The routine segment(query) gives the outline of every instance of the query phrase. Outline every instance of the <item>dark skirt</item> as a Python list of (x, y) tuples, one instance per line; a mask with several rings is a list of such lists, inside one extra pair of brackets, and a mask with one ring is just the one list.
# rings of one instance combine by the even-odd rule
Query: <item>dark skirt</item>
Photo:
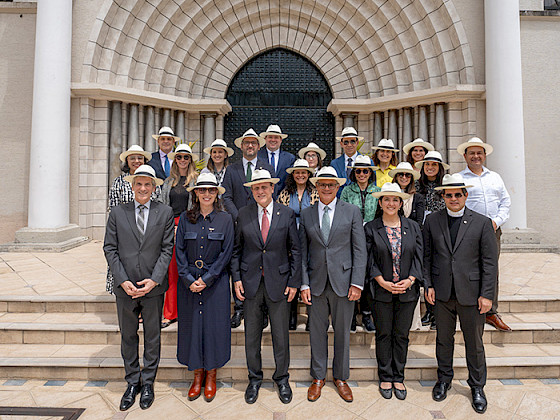
[(210, 288), (206, 288), (200, 293), (192, 293), (180, 279), (177, 286), (178, 332), (177, 360), (182, 364), (187, 366), (190, 371), (201, 368), (208, 370), (219, 368), (223, 366), (229, 361), (231, 354), (230, 297), (229, 275), (223, 273)]

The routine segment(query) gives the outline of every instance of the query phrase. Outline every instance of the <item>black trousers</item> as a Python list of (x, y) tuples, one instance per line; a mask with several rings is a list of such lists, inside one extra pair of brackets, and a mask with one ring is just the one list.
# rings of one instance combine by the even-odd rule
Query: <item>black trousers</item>
[[(164, 293), (151, 297), (143, 297), (135, 299), (128, 297), (121, 298), (117, 296), (116, 300), (119, 326), (121, 334), (121, 354), (124, 362), (125, 372), (125, 379), (128, 384), (153, 384), (156, 376), (160, 358), (161, 341), (160, 337), (164, 297)], [(143, 322), (144, 341), (143, 368), (141, 371), (139, 364), (139, 338), (138, 333), (140, 312), (142, 314)]]
[(436, 356), (438, 364), (438, 381), (450, 383), (454, 375), (453, 366), (454, 337), (456, 329), (457, 316), (458, 316), (465, 343), (467, 365), (469, 373), (467, 382), (470, 387), (477, 386), (483, 387), (486, 383), (487, 373), (486, 361), (483, 340), (483, 336), (485, 320), (485, 314), (481, 314), (476, 306), (464, 306), (459, 304), (456, 299), (451, 299), (447, 302), (437, 301), (435, 308), (435, 315), (437, 327), (436, 350)]
[(374, 301), (374, 321), (376, 328), (376, 357), (378, 365), (378, 374), (380, 382), (403, 382), (409, 342), (409, 334), (417, 301), (405, 302), (401, 302), (398, 296), (394, 295), (392, 302), (386, 302)]
[(254, 299), (247, 298), (244, 302), (245, 350), (250, 383), (260, 383), (263, 379), (261, 351), (262, 332), (263, 308), (268, 307), (274, 356), (276, 369), (272, 377), (276, 383), (284, 383), (288, 381), (289, 377), (288, 369), (290, 362), (289, 335), (289, 304), (285, 298), (278, 302), (273, 302), (268, 295), (262, 279)]
[(371, 294), (370, 284), (365, 284), (363, 291), (362, 291), (360, 299), (355, 302), (354, 317), (359, 313), (363, 316), (368, 316), (372, 315), (373, 305), (374, 305), (373, 298)]
[[(493, 315), (498, 313), (498, 307), (499, 285), (499, 271), (497, 272), (496, 281), (496, 290), (495, 297), (492, 303), (492, 308), (488, 311), (487, 315)], [(501, 240), (502, 232), (501, 228), (498, 228), (495, 232), (498, 248), (498, 259), (500, 254), (501, 248)]]

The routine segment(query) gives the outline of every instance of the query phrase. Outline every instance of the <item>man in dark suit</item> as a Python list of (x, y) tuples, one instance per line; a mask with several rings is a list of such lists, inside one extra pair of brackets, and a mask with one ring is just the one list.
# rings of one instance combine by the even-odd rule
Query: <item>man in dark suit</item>
[(436, 355), (438, 363), (438, 380), (432, 391), (433, 400), (440, 401), (445, 399), (453, 377), (453, 363), (454, 337), (458, 315), (465, 343), (467, 364), (469, 375), (467, 382), (471, 388), (473, 409), (478, 413), (484, 413), (488, 405), (483, 389), (486, 382), (487, 372), (483, 340), (485, 316), (492, 306), (492, 302), (496, 295), (496, 277), (498, 266), (498, 250), (491, 219), (465, 207), (470, 185), (466, 185), (460, 174), (444, 175), (442, 186), (435, 188), (443, 191), (446, 209), (429, 215), (424, 226), (424, 284), (427, 302), (435, 306), (435, 316), (437, 328)]
[(337, 189), (346, 182), (345, 178), (339, 178), (334, 168), (328, 166), (320, 169), (315, 177), (311, 178), (311, 182), (316, 186), (320, 201), (302, 211), (300, 219), (300, 239), (302, 246), (302, 277), (301, 298), (309, 307), (309, 321), (311, 353), (311, 374), (313, 381), (308, 391), (308, 401), (316, 401), (320, 396), (327, 372), (329, 312), (332, 318), (334, 336), (333, 381), (340, 396), (347, 402), (353, 401), (352, 392), (346, 381), (349, 377), (349, 339), (355, 301), (358, 300), (364, 287), (367, 257), (365, 236), (361, 214), (358, 207), (336, 199)]
[[(249, 204), (255, 202), (250, 188), (244, 186), (245, 183), (251, 181), (253, 172), (258, 169), (266, 169), (270, 174), (274, 172), (272, 167), (264, 160), (258, 159), (257, 155), (259, 148), (265, 145), (265, 140), (258, 136), (253, 129), (248, 129), (243, 136), (235, 139), (235, 145), (242, 150), (243, 156), (242, 160), (227, 167), (222, 184), (225, 189), (225, 193), (223, 194), (224, 204), (228, 213), (230, 213), (235, 221), (238, 216), (239, 210)], [(234, 312), (231, 319), (231, 328), (238, 328), (243, 318), (243, 302), (239, 300), (232, 289), (234, 301)], [(263, 321), (263, 325), (266, 324), (266, 316)]]
[(272, 124), (274, 125), (269, 125), (266, 131), (260, 133), (260, 137), (264, 138), (266, 142), (266, 147), (260, 149), (258, 153), (258, 158), (267, 161), (274, 169), (273, 175), (280, 179), (275, 189), (277, 195), (278, 193), (284, 189), (287, 175), (286, 169), (292, 166), (296, 159), (294, 155), (280, 149), (283, 140), (289, 135), (283, 134), (279, 126)]
[[(133, 405), (137, 394), (140, 392), (140, 408), (145, 409), (150, 407), (154, 399), (153, 383), (155, 379), (160, 358), (160, 326), (164, 295), (168, 287), (167, 273), (173, 250), (174, 222), (172, 209), (166, 205), (150, 200), (157, 184), (161, 185), (162, 181), (156, 177), (153, 168), (147, 165), (141, 165), (134, 174), (124, 178), (133, 185), (134, 201), (112, 208), (107, 222), (104, 246), (105, 256), (114, 278), (117, 309), (121, 339), (121, 352), (123, 359), (128, 387), (121, 400), (120, 410), (125, 411)], [(139, 341), (138, 330), (140, 312), (143, 318), (144, 342), (144, 367), (140, 370), (138, 350)]]
[(157, 178), (164, 180), (170, 175), (170, 170), (173, 159), (169, 158), (168, 154), (172, 152), (175, 143), (180, 141), (180, 137), (174, 136), (173, 130), (169, 127), (164, 126), (159, 131), (158, 135), (151, 135), (157, 142), (159, 147), (158, 151), (152, 153), (152, 157), (148, 163), (154, 169)]
[(267, 170), (255, 170), (252, 181), (244, 184), (251, 188), (255, 201), (244, 207), (239, 212), (236, 225), (236, 236), (231, 265), (235, 291), (239, 300), (244, 301), (245, 321), (245, 346), (249, 380), (245, 395), (246, 402), (251, 404), (256, 401), (263, 378), (261, 352), (263, 306), (267, 306), (270, 319), (274, 356), (276, 367), (273, 378), (277, 385), (280, 400), (286, 404), (292, 400), (292, 392), (288, 381), (289, 377), (288, 369), (290, 360), (289, 337), (289, 304), (293, 299), (301, 282), (301, 252), (294, 211), (289, 208), (273, 201), (274, 184), (278, 182), (278, 178), (272, 178)]

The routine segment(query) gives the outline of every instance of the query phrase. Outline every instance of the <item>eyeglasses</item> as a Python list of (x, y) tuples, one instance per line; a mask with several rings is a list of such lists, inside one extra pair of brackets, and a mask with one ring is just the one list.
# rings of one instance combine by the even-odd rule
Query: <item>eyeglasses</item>
[(348, 145), (350, 144), (352, 145), (357, 143), (357, 140), (346, 140), (342, 141), (343, 146), (344, 145)]
[(398, 173), (397, 176), (405, 177), (409, 178), (412, 177), (412, 174), (408, 173)]
[(338, 187), (339, 185), (336, 183), (318, 183), (315, 185), (319, 188), (326, 189), (334, 189)]
[(145, 160), (144, 156), (133, 155), (129, 155), (131, 156), (128, 156), (128, 159), (132, 161), (143, 161)]
[(179, 161), (182, 160), (191, 160), (191, 156), (189, 155), (179, 155), (179, 154), (175, 156), (175, 160)]
[(453, 193), (455, 194), (449, 193), (444, 194), (444, 196), (445, 198), (450, 199), (454, 197), (456, 198), (460, 198), (464, 196), (464, 194), (462, 193)]
[(214, 187), (208, 187), (210, 188), (202, 187), (201, 188), (197, 188), (200, 194), (210, 193), (211, 194), (216, 194), (218, 191), (218, 189)]
[(251, 146), (257, 146), (258, 144), (258, 142), (256, 141), (249, 141), (243, 140), (242, 144), (244, 145)]
[(363, 173), (364, 174), (370, 174), (370, 169), (355, 169), (355, 174), (357, 174), (358, 175)]

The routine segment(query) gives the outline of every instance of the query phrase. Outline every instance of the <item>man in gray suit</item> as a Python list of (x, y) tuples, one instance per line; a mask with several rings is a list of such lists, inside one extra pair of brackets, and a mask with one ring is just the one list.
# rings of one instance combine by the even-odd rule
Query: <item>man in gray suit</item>
[[(124, 178), (133, 185), (134, 201), (113, 208), (107, 222), (104, 246), (105, 256), (114, 278), (117, 309), (121, 339), (121, 349), (128, 386), (121, 400), (120, 407), (121, 412), (127, 410), (134, 404), (136, 396), (140, 392), (140, 408), (145, 409), (150, 407), (154, 399), (153, 385), (156, 375), (160, 357), (160, 326), (164, 295), (168, 287), (167, 273), (173, 250), (174, 222), (172, 209), (166, 205), (150, 200), (156, 186), (164, 182), (157, 178), (154, 169), (147, 165), (141, 165), (133, 175)], [(143, 318), (144, 342), (144, 367), (140, 370), (138, 350), (139, 341), (138, 330), (140, 312)]]
[(349, 376), (349, 339), (355, 301), (359, 299), (364, 286), (367, 259), (366, 242), (362, 219), (359, 208), (336, 198), (338, 189), (346, 182), (346, 178), (339, 178), (334, 168), (328, 166), (320, 169), (316, 176), (310, 180), (317, 188), (320, 201), (312, 206), (302, 211), (300, 222), (300, 239), (302, 247), (302, 277), (301, 298), (309, 307), (309, 321), (311, 353), (311, 374), (313, 381), (308, 391), (308, 401), (315, 401), (320, 397), (327, 373), (329, 310), (331, 315), (334, 332), (333, 380), (339, 394), (346, 402), (352, 402), (353, 398), (351, 389), (346, 382)]
[(435, 401), (441, 401), (445, 399), (453, 377), (453, 362), (454, 338), (458, 316), (463, 334), (469, 375), (467, 382), (471, 388), (472, 406), (477, 413), (484, 413), (488, 405), (483, 389), (486, 382), (487, 372), (483, 340), (485, 315), (491, 308), (496, 295), (496, 277), (498, 266), (498, 248), (491, 219), (465, 207), (468, 195), (467, 189), (471, 185), (466, 185), (461, 174), (444, 175), (442, 186), (436, 190), (442, 190), (446, 208), (428, 216), (424, 225), (424, 284), (427, 302), (435, 306), (435, 316), (437, 328), (436, 349), (436, 356), (438, 364), (438, 380), (433, 389), (432, 396)]

